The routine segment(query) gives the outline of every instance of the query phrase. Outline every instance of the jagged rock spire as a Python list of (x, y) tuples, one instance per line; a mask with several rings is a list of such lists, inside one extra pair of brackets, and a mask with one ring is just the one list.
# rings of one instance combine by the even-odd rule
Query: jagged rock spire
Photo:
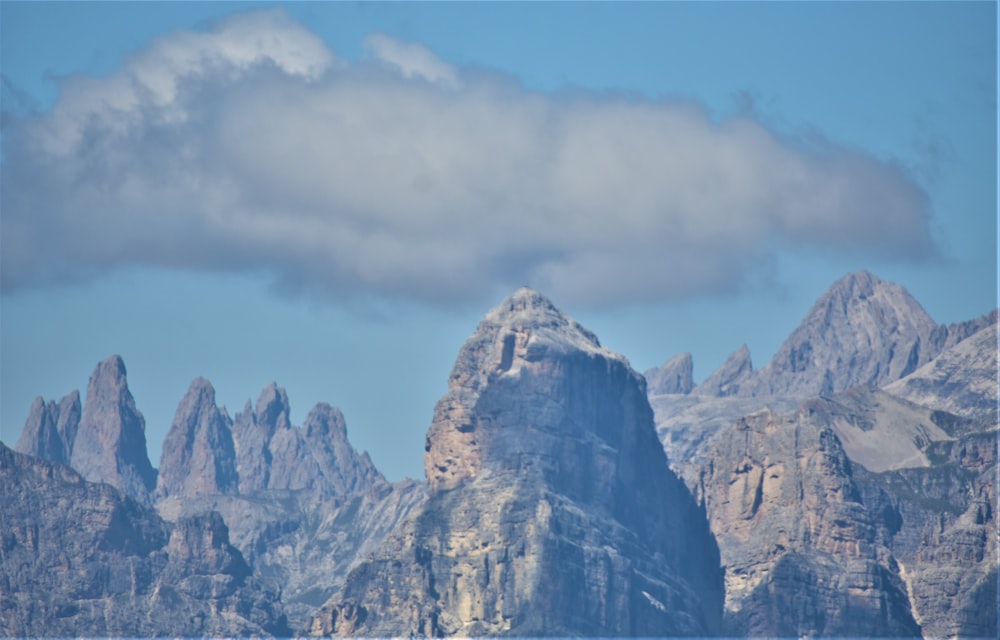
[(58, 404), (53, 401), (46, 402), (40, 396), (34, 401), (16, 447), (17, 451), (53, 462), (69, 465), (82, 411), (79, 391), (74, 391), (61, 399)]
[(120, 356), (114, 355), (100, 362), (91, 376), (78, 431), (73, 446), (71, 465), (86, 479), (93, 482), (104, 482), (143, 502), (148, 502), (156, 485), (156, 472), (149, 461), (146, 444), (144, 417), (137, 409), (127, 384), (125, 364)]
[(215, 404), (215, 390), (209, 381), (199, 377), (194, 380), (179, 405), (170, 430), (164, 442), (160, 464), (157, 493), (163, 497), (178, 494), (189, 496), (235, 493), (238, 489), (238, 478), (230, 417)]

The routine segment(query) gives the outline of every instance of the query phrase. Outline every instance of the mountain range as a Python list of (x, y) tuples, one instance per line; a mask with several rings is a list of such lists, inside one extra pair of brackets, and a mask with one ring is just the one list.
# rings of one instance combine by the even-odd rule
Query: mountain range
[(328, 404), (315, 405), (301, 426), (291, 425), (288, 396), (274, 383), (233, 416), (217, 405), (211, 382), (198, 377), (181, 400), (155, 469), (147, 456), (144, 420), (128, 388), (125, 363), (115, 355), (98, 364), (83, 395), (75, 391), (57, 401), (35, 400), (14, 451), (0, 443), (0, 636), (289, 636), (546, 636), (997, 637), (997, 312), (956, 325), (939, 326), (903, 288), (861, 271), (832, 284), (766, 366), (755, 370), (745, 345), (700, 384), (694, 384), (692, 355), (685, 353), (642, 375), (538, 292), (522, 288), (489, 312), (460, 350), (426, 438), (424, 481), (389, 482), (349, 441), (344, 415)]

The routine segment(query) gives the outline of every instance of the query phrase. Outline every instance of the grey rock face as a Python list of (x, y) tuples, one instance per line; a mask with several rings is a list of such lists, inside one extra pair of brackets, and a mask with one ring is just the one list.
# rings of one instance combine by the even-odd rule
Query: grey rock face
[(718, 397), (690, 394), (686, 395), (662, 395), (649, 397), (654, 413), (657, 432), (674, 470), (694, 492), (697, 488), (702, 465), (707, 463), (709, 452), (716, 439), (726, 433), (726, 428), (741, 418), (765, 408), (777, 413), (793, 412), (800, 405), (801, 399), (768, 397), (765, 402), (758, 398), (734, 396)]
[(933, 360), (904, 378), (885, 387), (886, 391), (920, 404), (963, 416), (986, 415), (996, 411), (998, 400), (998, 342), (997, 324), (993, 323), (941, 353)]
[[(997, 636), (996, 465), (997, 439), (997, 355), (996, 312), (965, 323), (937, 327), (903, 289), (861, 272), (837, 282), (818, 302), (768, 366), (745, 378), (734, 396), (651, 395), (660, 436), (678, 472), (706, 505), (726, 569), (726, 632), (735, 635), (839, 635), (922, 634), (926, 637)], [(884, 383), (885, 393), (872, 387)]]
[(70, 461), (72, 467), (89, 481), (108, 483), (141, 502), (149, 503), (156, 484), (156, 473), (148, 459), (143, 415), (136, 409), (134, 400), (127, 386), (125, 364), (119, 356), (112, 356), (99, 363), (89, 381), (86, 398)]
[(449, 392), (437, 405), (424, 456), (430, 496), (370, 557), (351, 572), (342, 590), (320, 610), (309, 630), (315, 634), (379, 636), (388, 635), (706, 635), (717, 631), (722, 595), (718, 555), (703, 514), (668, 466), (656, 438), (642, 380), (621, 356), (602, 348), (594, 335), (556, 310), (548, 300), (524, 288), (489, 313), (461, 350), (451, 375)]
[(188, 496), (235, 493), (238, 489), (239, 479), (237, 473), (236, 456), (229, 417), (215, 405), (215, 390), (208, 381), (201, 377), (193, 381), (178, 408), (172, 425), (163, 445), (158, 477), (157, 496), (162, 497), (178, 494)]
[(914, 298), (899, 285), (881, 280), (868, 272), (862, 271), (848, 275), (832, 285), (809, 311), (800, 325), (779, 349), (769, 364), (759, 371), (752, 385), (743, 391), (752, 395), (783, 395), (803, 397), (839, 391), (862, 385), (881, 386), (907, 375), (936, 355), (931, 337), (937, 326)]
[(377, 484), (386, 482), (366, 454), (359, 454), (348, 442), (345, 420), (340, 411), (324, 403), (318, 404), (310, 411), (302, 428), (293, 426), (289, 419), (290, 406), (285, 390), (272, 383), (262, 391), (254, 411), (250, 411), (249, 406), (236, 416), (232, 429), (236, 447), (240, 494), (248, 495), (261, 490), (308, 490), (318, 499), (328, 499), (367, 491)]
[(214, 392), (207, 380), (195, 379), (180, 406), (164, 447), (157, 506), (161, 515), (172, 522), (217, 510), (228, 524), (233, 542), (250, 564), (266, 580), (281, 590), (289, 619), (296, 628), (304, 626), (309, 615), (333, 593), (351, 567), (372, 549), (422, 495), (422, 488), (412, 483), (388, 484), (366, 454), (359, 454), (349, 443), (343, 414), (323, 402), (311, 410), (302, 429), (291, 424), (286, 392), (273, 383), (264, 389), (254, 411), (249, 406), (232, 421), (215, 405)]
[(255, 412), (251, 410), (249, 401), (243, 412), (236, 414), (233, 426), (233, 434), (237, 450), (237, 464), (240, 480), (239, 489), (242, 494), (270, 487), (271, 457), (270, 443), (278, 429), (288, 429), (291, 425), (289, 419), (290, 406), (285, 391), (273, 383), (262, 391), (257, 403)]
[(270, 489), (314, 490), (321, 499), (325, 499), (365, 492), (377, 484), (384, 483), (384, 478), (375, 467), (367, 453), (359, 454), (349, 442), (344, 418), (340, 410), (321, 402), (315, 406), (307, 416), (302, 428), (290, 428), (278, 430), (269, 444), (272, 462), (269, 484)]
[(229, 545), (225, 527), (217, 515), (182, 521), (172, 528), (150, 509), (126, 497), (110, 485), (89, 483), (70, 468), (16, 453), (0, 444), (0, 520), (4, 523), (0, 541), (0, 636), (236, 636), (288, 634), (276, 593), (262, 588), (248, 571), (238, 551)]
[(730, 355), (720, 368), (713, 373), (694, 390), (696, 394), (723, 397), (740, 395), (743, 388), (751, 379), (754, 372), (748, 347), (744, 344), (736, 351)]
[(685, 353), (672, 358), (659, 367), (649, 370), (644, 373), (647, 383), (649, 396), (667, 394), (689, 394), (694, 387), (693, 376), (693, 361), (691, 353)]
[(993, 415), (969, 419), (919, 406), (866, 386), (805, 402), (797, 411), (784, 415), (762, 410), (723, 430), (706, 448), (693, 486), (705, 502), (726, 570), (726, 632), (736, 635), (833, 636), (923, 635), (927, 637), (994, 636), (997, 629), (996, 607), (982, 604), (996, 601), (996, 474), (997, 428)]
[(977, 318), (968, 321), (946, 325), (939, 325), (932, 334), (931, 340), (937, 354), (951, 348), (985, 328), (997, 324), (999, 309), (994, 310)]
[(931, 443), (925, 453), (932, 462), (929, 466), (896, 470), (880, 474), (856, 473), (870, 511), (881, 516), (877, 521), (883, 536), (888, 539), (910, 594), (912, 612), (922, 628), (924, 637), (998, 637), (998, 560), (996, 511), (997, 431), (995, 419), (986, 424), (936, 413), (935, 417), (952, 432), (953, 439)]
[(61, 399), (57, 405), (54, 401), (45, 402), (40, 396), (34, 401), (20, 437), (15, 448), (19, 452), (61, 464), (69, 464), (81, 416), (82, 409), (78, 392), (74, 391)]
[(920, 630), (910, 610), (905, 584), (871, 517), (851, 473), (852, 466), (836, 434), (825, 424), (812, 418), (819, 408), (806, 406), (790, 417), (763, 411), (740, 420), (716, 440), (698, 484), (726, 566), (726, 633), (738, 636), (801, 637), (865, 637), (889, 635), (920, 636)]
[(157, 507), (167, 520), (174, 521), (184, 517), (217, 510), (226, 522), (231, 522), (232, 541), (263, 581), (281, 589), (283, 607), (292, 628), (298, 630), (305, 628), (318, 607), (328, 600), (344, 582), (349, 570), (369, 556), (382, 541), (425, 497), (425, 485), (410, 480), (392, 484), (384, 483), (364, 493), (346, 495), (325, 503), (307, 502), (301, 493), (285, 491), (262, 491), (249, 496), (230, 495), (200, 496), (188, 499), (173, 496), (160, 502)]

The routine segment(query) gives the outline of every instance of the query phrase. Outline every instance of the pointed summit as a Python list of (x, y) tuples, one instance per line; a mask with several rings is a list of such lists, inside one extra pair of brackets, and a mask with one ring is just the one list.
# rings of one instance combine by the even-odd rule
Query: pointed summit
[(149, 461), (146, 445), (144, 417), (136, 408), (133, 396), (128, 389), (125, 364), (120, 356), (114, 355), (99, 363), (90, 378), (85, 402), (71, 457), (71, 464), (86, 480), (111, 484), (141, 502), (148, 502), (156, 484), (156, 473)]
[(754, 373), (749, 349), (745, 343), (739, 349), (731, 354), (719, 369), (712, 374), (695, 389), (695, 393), (721, 397), (739, 395), (743, 385), (751, 379)]
[(215, 390), (209, 381), (199, 377), (192, 382), (187, 393), (180, 402), (171, 427), (163, 444), (163, 451), (160, 462), (157, 493), (162, 497), (179, 494), (187, 496), (235, 493), (238, 488), (238, 478), (236, 468), (236, 458), (231, 429), (231, 419), (215, 405)]
[(232, 430), (237, 452), (237, 467), (239, 478), (239, 493), (247, 493), (268, 488), (270, 483), (272, 456), (270, 444), (277, 431), (290, 429), (290, 406), (285, 390), (273, 382), (262, 390), (257, 402), (255, 411), (251, 410), (249, 401), (243, 412), (238, 413), (234, 420)]
[(289, 417), (290, 411), (290, 406), (286, 392), (284, 388), (280, 388), (273, 382), (262, 391), (256, 406), (256, 419), (258, 423), (265, 426), (271, 435), (279, 429), (288, 429), (291, 425)]
[(933, 357), (932, 337), (936, 324), (916, 300), (901, 286), (880, 279), (867, 271), (860, 271), (845, 276), (833, 284), (812, 307), (799, 326), (779, 349), (769, 364), (759, 372), (752, 389), (754, 395), (790, 395), (803, 396), (834, 392), (860, 385), (881, 386), (905, 376)]
[(319, 403), (309, 413), (302, 428), (294, 427), (279, 430), (275, 433), (268, 446), (272, 461), (268, 488), (297, 490), (306, 489), (325, 500), (365, 491), (377, 484), (384, 483), (384, 478), (377, 470), (367, 455), (359, 454), (348, 440), (346, 424), (342, 412), (326, 403)]
[(17, 451), (56, 463), (69, 465), (73, 447), (81, 417), (81, 407), (79, 391), (74, 391), (61, 399), (57, 405), (53, 400), (46, 403), (42, 397), (37, 397), (33, 404), (16, 447)]

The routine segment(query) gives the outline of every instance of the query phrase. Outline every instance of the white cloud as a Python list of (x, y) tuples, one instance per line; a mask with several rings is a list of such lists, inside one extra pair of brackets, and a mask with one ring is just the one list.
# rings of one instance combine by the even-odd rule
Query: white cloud
[(428, 81), (451, 87), (458, 87), (460, 83), (455, 68), (441, 60), (428, 49), (418, 43), (404, 42), (383, 34), (372, 34), (365, 39), (365, 50), (374, 58), (394, 68), (405, 78), (421, 78)]
[(319, 39), (280, 11), (238, 15), (208, 33), (177, 33), (157, 40), (108, 78), (75, 77), (63, 84), (57, 105), (48, 113), (18, 120), (4, 134), (2, 210), (2, 285), (4, 290), (81, 277), (127, 265), (269, 271), (282, 285), (323, 295), (375, 294), (449, 303), (489, 297), (527, 282), (567, 302), (594, 304), (664, 299), (734, 287), (775, 251), (819, 251), (917, 260), (933, 252), (926, 194), (893, 165), (835, 143), (787, 141), (748, 116), (713, 122), (698, 105), (598, 95), (555, 96), (523, 90), (508, 80), (461, 73), (421, 46), (376, 35), (365, 41), (374, 63), (341, 64)]

